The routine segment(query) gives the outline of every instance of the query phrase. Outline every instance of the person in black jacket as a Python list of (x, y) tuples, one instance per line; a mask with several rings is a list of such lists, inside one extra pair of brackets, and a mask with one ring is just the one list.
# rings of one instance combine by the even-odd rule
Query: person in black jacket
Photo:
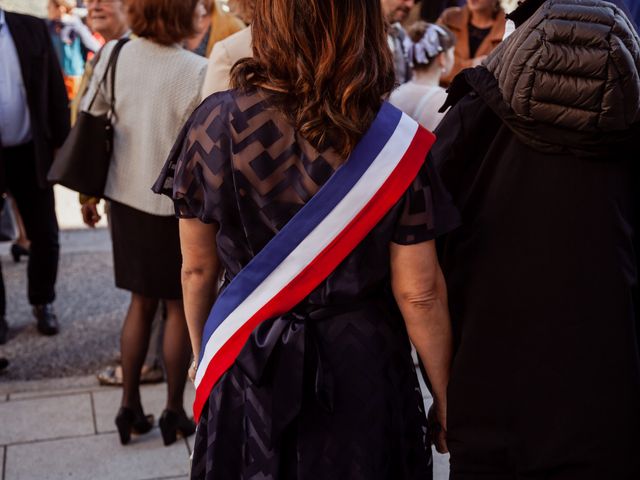
[[(59, 64), (44, 21), (30, 16), (0, 10), (0, 190), (10, 192), (15, 200), (23, 220), (31, 245), (28, 269), (28, 295), (40, 332), (46, 335), (57, 334), (59, 326), (53, 308), (59, 253), (58, 231), (53, 190), (46, 181), (46, 175), (53, 160), (54, 150), (62, 145), (70, 128), (70, 117), (67, 97)], [(6, 339), (6, 332), (4, 286), (0, 284), (0, 342)]]
[(640, 186), (637, 181), (640, 165), (640, 43), (626, 14), (610, 2), (594, 0), (533, 0), (512, 16), (518, 27), (481, 66), (463, 71), (452, 83), (447, 103), (454, 105), (436, 130), (437, 141), (432, 152), (444, 182), (462, 215), (462, 227), (446, 236), (440, 245), (441, 263), (448, 287), (455, 351), (448, 391), (447, 441), (451, 454), (451, 479), (532, 480), (630, 480), (640, 478), (640, 388), (638, 254), (640, 230)]

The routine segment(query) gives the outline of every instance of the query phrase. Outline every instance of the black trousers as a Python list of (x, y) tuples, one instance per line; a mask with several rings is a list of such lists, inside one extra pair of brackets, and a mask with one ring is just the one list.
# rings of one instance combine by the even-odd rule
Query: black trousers
[[(28, 298), (31, 305), (40, 305), (50, 303), (55, 299), (55, 287), (59, 258), (59, 232), (55, 209), (53, 187), (42, 188), (38, 185), (33, 144), (30, 143), (15, 147), (6, 147), (2, 149), (2, 157), (8, 190), (14, 199), (23, 221), (27, 235), (31, 243), (28, 265)], [(0, 315), (5, 315), (5, 294), (4, 283), (0, 270)]]

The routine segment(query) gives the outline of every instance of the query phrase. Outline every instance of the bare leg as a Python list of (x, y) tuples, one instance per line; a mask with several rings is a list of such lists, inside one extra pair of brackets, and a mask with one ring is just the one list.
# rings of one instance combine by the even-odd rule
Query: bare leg
[(167, 404), (166, 408), (175, 412), (183, 412), (184, 391), (191, 355), (189, 335), (182, 300), (166, 300), (167, 314), (163, 344), (163, 354), (168, 386)]
[(123, 387), (122, 406), (130, 408), (139, 413), (142, 409), (140, 395), (140, 373), (148, 348), (152, 323), (158, 304), (158, 299), (146, 297), (132, 292), (131, 301), (123, 327), (121, 337), (121, 349), (123, 373)]

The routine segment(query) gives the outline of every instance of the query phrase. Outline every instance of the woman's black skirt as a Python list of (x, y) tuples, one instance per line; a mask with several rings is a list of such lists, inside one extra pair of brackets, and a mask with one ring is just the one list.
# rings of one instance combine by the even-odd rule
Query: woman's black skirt
[(110, 223), (112, 234), (115, 277), (115, 283), (117, 287), (148, 297), (164, 299), (180, 299), (182, 296), (180, 274), (181, 266), (181, 256), (177, 218), (170, 216), (161, 216), (149, 214), (117, 202), (110, 202)]

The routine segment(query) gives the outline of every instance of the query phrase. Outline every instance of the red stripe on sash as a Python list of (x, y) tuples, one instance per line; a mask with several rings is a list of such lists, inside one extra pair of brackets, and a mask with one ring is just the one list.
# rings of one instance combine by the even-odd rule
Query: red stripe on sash
[(194, 419), (198, 422), (202, 411), (216, 382), (233, 364), (254, 329), (263, 321), (283, 314), (290, 310), (312, 292), (355, 248), (389, 211), (401, 197), (414, 180), (425, 160), (427, 154), (435, 141), (435, 135), (420, 126), (409, 147), (401, 160), (387, 180), (359, 213), (343, 230), (303, 271), (250, 318), (232, 336), (216, 353), (210, 361), (207, 369), (196, 391), (194, 406)]

